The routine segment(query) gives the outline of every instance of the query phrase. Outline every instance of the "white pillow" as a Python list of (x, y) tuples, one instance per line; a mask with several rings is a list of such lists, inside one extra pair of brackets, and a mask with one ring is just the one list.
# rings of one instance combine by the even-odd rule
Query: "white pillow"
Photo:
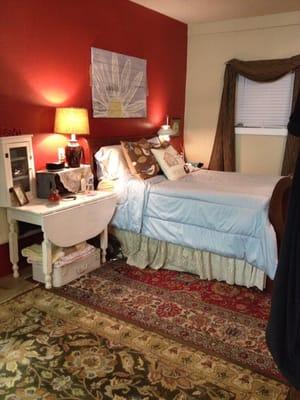
[(101, 147), (95, 155), (96, 162), (97, 166), (97, 175), (98, 179), (106, 178), (109, 179), (117, 179), (122, 177), (130, 173), (120, 145), (114, 145), (108, 146)]
[(161, 145), (161, 143), (158, 136), (155, 136), (146, 140), (155, 148), (159, 148)]
[(151, 150), (163, 172), (169, 180), (176, 180), (186, 175), (184, 168), (185, 162), (176, 150), (170, 145), (166, 148), (154, 149), (152, 148)]

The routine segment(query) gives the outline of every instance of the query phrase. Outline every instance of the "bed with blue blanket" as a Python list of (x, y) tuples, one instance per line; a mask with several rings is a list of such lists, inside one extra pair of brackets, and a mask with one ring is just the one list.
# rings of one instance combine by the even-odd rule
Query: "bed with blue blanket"
[(249, 175), (227, 172), (208, 171), (200, 169), (174, 181), (167, 180), (163, 174), (146, 180), (139, 179), (126, 172), (115, 178), (115, 185), (119, 200), (111, 225), (111, 230), (121, 243), (123, 252), (128, 259), (129, 264), (142, 268), (149, 266), (156, 269), (164, 268), (198, 274), (202, 279), (216, 279), (249, 287), (255, 286), (261, 289), (265, 288), (266, 277), (273, 279), (276, 271), (277, 261), (277, 247), (276, 232), (269, 218), (269, 204), (281, 177), (272, 177)]

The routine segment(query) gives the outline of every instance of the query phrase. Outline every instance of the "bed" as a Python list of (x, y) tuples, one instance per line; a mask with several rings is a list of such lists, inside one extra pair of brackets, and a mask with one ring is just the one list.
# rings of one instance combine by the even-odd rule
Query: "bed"
[[(249, 287), (254, 286), (262, 290), (265, 286), (267, 277), (274, 279), (277, 262), (277, 252), (283, 231), (288, 195), (291, 181), (289, 177), (264, 177), (203, 170), (199, 170), (174, 181), (169, 181), (162, 174), (146, 180), (137, 179), (129, 174), (119, 180), (117, 188), (119, 195), (118, 206), (111, 224), (111, 231), (120, 241), (128, 263), (140, 267), (165, 268), (197, 274), (202, 279), (215, 279)], [(113, 142), (92, 142), (91, 146), (93, 155), (103, 145), (118, 144), (121, 138), (116, 138)]]

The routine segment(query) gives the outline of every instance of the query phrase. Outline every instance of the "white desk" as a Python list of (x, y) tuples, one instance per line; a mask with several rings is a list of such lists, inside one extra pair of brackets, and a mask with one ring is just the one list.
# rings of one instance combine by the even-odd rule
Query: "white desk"
[(52, 244), (63, 247), (72, 246), (100, 234), (100, 246), (102, 253), (102, 262), (105, 262), (107, 243), (107, 226), (112, 217), (115, 209), (117, 198), (115, 194), (111, 192), (100, 191), (93, 194), (95, 195), (77, 194), (75, 200), (61, 201), (57, 204), (43, 199), (33, 199), (30, 203), (20, 207), (8, 207), (7, 213), (10, 230), (9, 231), (9, 250), (13, 271), (13, 276), (18, 278), (19, 274), (18, 260), (19, 262), (18, 247), (18, 238), (16, 226), (17, 221), (27, 222), (41, 226), (43, 233), (42, 251), (43, 255), (43, 271), (45, 275), (45, 287), (49, 290), (52, 286)]

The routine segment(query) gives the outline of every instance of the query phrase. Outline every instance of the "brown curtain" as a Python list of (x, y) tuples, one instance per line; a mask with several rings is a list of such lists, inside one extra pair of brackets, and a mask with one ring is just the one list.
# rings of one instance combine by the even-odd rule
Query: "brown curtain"
[[(270, 82), (278, 79), (290, 72), (295, 71), (295, 82), (293, 96), (293, 106), (294, 106), (300, 90), (300, 55), (287, 59), (252, 61), (242, 61), (235, 59), (230, 60), (226, 65), (224, 79), (224, 84), (218, 121), (214, 144), (209, 165), (209, 169), (225, 171), (235, 171), (235, 133), (234, 131), (235, 107), (236, 79), (238, 74), (242, 75), (251, 80), (262, 82)], [(299, 149), (299, 139), (288, 135), (283, 166), (283, 173), (285, 174), (293, 172), (296, 160), (296, 155)]]
[[(300, 137), (292, 135), (293, 134), (288, 134), (286, 143), (284, 156), (281, 173), (284, 175), (292, 174), (294, 171), (296, 165), (298, 154), (300, 154)], [(294, 89), (293, 94), (292, 111), (297, 103), (296, 102), (300, 95), (300, 67), (295, 70)]]

